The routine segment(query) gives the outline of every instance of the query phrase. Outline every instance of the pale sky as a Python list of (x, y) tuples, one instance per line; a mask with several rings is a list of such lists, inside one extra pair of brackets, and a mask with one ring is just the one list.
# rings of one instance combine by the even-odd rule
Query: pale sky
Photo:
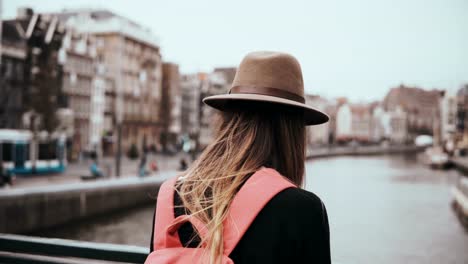
[(268, 50), (288, 52), (297, 57), (302, 66), (306, 88), (306, 92), (331, 97), (345, 96), (355, 101), (381, 100), (389, 89), (402, 83), (430, 89), (434, 88), (456, 90), (464, 83), (468, 83), (468, 0), (367, 0), (287, 1), (261, 0), (212, 1), (204, 0), (191, 1), (95, 0), (3, 0), (3, 17), (8, 18), (15, 17), (17, 7), (29, 6), (40, 12), (58, 11), (64, 8), (81, 8), (86, 7), (105, 8), (124, 16), (150, 29), (161, 41), (161, 52), (164, 60), (178, 63), (183, 73), (209, 71), (218, 66), (236, 66), (247, 52), (258, 50)]

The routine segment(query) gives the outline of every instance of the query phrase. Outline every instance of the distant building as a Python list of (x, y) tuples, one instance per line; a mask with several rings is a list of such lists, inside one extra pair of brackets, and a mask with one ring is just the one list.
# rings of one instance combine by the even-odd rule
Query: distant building
[(79, 153), (86, 151), (100, 151), (102, 136), (104, 132), (105, 83), (105, 75), (104, 66), (97, 60), (96, 40), (94, 37), (86, 33), (77, 32), (71, 20), (67, 25), (67, 31), (62, 44), (61, 54), (60, 58), (63, 65), (63, 89), (64, 93), (67, 97), (68, 106), (73, 110), (74, 126), (74, 130), (72, 135), (72, 159), (76, 159)]
[(217, 67), (219, 68), (214, 68), (213, 72), (216, 73), (221, 73), (224, 77), (225, 80), (228, 85), (231, 85), (235, 77), (236, 72), (237, 68), (235, 67)]
[(327, 122), (328, 130), (328, 144), (334, 144), (336, 143), (336, 139), (337, 119), (337, 114), (340, 104), (339, 100), (335, 99), (329, 101), (325, 109), (325, 113), (330, 117), (328, 124)]
[(348, 103), (345, 103), (338, 107), (336, 114), (336, 139), (338, 142), (342, 142), (346, 141), (351, 140), (353, 136), (352, 125), (352, 114), (350, 106)]
[(375, 104), (374, 104), (371, 111), (372, 111), (371, 130), (370, 137), (370, 141), (378, 143), (388, 138), (389, 134), (389, 118), (388, 113), (385, 112), (382, 106), (378, 103), (377, 103)]
[(336, 137), (337, 141), (342, 142), (346, 142), (351, 140), (355, 140), (363, 142), (367, 142), (371, 141), (371, 125), (372, 119), (371, 110), (369, 105), (361, 104), (353, 104), (345, 103), (339, 107), (336, 116)]
[(159, 42), (150, 31), (130, 20), (106, 10), (79, 9), (77, 10), (67, 10), (57, 14), (61, 20), (73, 25), (77, 32), (86, 33), (93, 37), (96, 42), (96, 50), (98, 61), (102, 63), (105, 69), (105, 94), (104, 125), (104, 149), (106, 153), (111, 154), (115, 148), (117, 124), (122, 123), (122, 146), (124, 151), (128, 150), (133, 143), (141, 150), (143, 145), (159, 145), (160, 137), (163, 128), (160, 121), (160, 112), (162, 80), (162, 65)]
[(161, 143), (165, 149), (167, 144), (174, 146), (179, 143), (179, 138), (181, 131), (181, 114), (182, 94), (180, 84), (180, 77), (178, 65), (173, 63), (163, 63), (163, 76), (162, 93), (160, 109), (160, 118), (162, 126), (163, 139)]
[[(202, 76), (201, 85), (201, 99), (202, 99), (208, 96), (226, 93), (229, 91), (231, 85), (226, 78), (226, 75), (222, 72), (213, 72)], [(216, 110), (202, 103), (200, 109), (200, 120), (199, 143), (199, 147), (202, 148), (206, 147), (207, 145), (211, 143), (214, 137)]]
[(456, 126), (456, 137), (460, 147), (468, 148), (468, 84), (464, 84), (458, 91), (456, 96), (457, 98), (457, 105)]
[(62, 68), (58, 60), (58, 55), (64, 33), (64, 29), (55, 16), (46, 16), (35, 14), (31, 8), (20, 8), (15, 19), (2, 21), (2, 67), (1, 72), (2, 77), (0, 88), (0, 127), (9, 128), (22, 128), (40, 131), (45, 130), (48, 134), (61, 133), (64, 128), (58, 115), (59, 110), (67, 106), (61, 85), (62, 77)]
[[(94, 67), (96, 71), (92, 85), (91, 97), (90, 122), (89, 126), (90, 126), (89, 144), (91, 148), (98, 151), (102, 151), (103, 147), (102, 146), (104, 140), (105, 124), (105, 116), (106, 98), (105, 94), (106, 88), (106, 83), (110, 83), (110, 81), (106, 80), (105, 73), (105, 68), (102, 62), (96, 60)], [(103, 153), (98, 153), (100, 156)]]
[[(324, 145), (328, 144), (330, 135), (329, 127), (329, 123), (319, 125), (311, 126), (307, 126), (307, 145), (309, 146)], [(322, 97), (315, 95), (305, 95), (306, 103), (307, 104), (322, 112), (326, 112), (329, 104), (328, 100)]]
[(180, 82), (182, 96), (181, 97), (182, 100), (181, 105), (181, 134), (195, 140), (198, 136), (200, 125), (200, 108), (202, 103), (200, 98), (201, 88), (204, 80), (201, 74), (190, 74), (188, 75), (182, 75)]
[(383, 104), (385, 111), (390, 112), (396, 112), (398, 108), (405, 113), (406, 121), (407, 141), (413, 141), (416, 136), (424, 134), (429, 135), (433, 135), (434, 128), (439, 121), (440, 111), (439, 106), (439, 102), (441, 91), (437, 90), (433, 90), (429, 91), (414, 87), (408, 87), (401, 84), (399, 87), (393, 88), (388, 92), (384, 99)]
[(217, 71), (219, 72), (193, 74), (189, 75), (184, 75), (181, 79), (182, 96), (181, 131), (184, 136), (190, 138), (196, 142), (198, 149), (202, 149), (213, 141), (216, 110), (206, 105), (202, 101), (202, 99), (208, 96), (225, 93), (229, 90), (230, 86), (226, 80), (226, 76), (224, 72)]
[(403, 109), (401, 106), (397, 106), (396, 108), (389, 112), (388, 111), (390, 128), (389, 138), (391, 142), (398, 144), (403, 144), (408, 142), (412, 142), (408, 139), (408, 125), (407, 127), (408, 119), (407, 114)]
[(456, 130), (457, 104), (457, 99), (456, 94), (449, 91), (445, 91), (442, 96), (440, 102), (440, 130), (441, 142), (445, 142), (449, 140), (453, 140), (455, 135)]
[(363, 142), (370, 142), (372, 138), (371, 132), (372, 118), (372, 114), (371, 110), (370, 105), (366, 104), (353, 104), (350, 106), (352, 117), (352, 121), (351, 125), (352, 137), (356, 140)]
[(6, 20), (1, 23), (2, 32), (1, 47), (0, 90), (0, 128), (9, 128), (18, 129), (22, 126), (21, 122), (23, 113), (26, 109), (24, 102), (27, 96), (27, 90), (28, 83), (26, 63), (27, 49), (27, 41), (22, 35), (22, 31), (27, 24), (18, 20)]

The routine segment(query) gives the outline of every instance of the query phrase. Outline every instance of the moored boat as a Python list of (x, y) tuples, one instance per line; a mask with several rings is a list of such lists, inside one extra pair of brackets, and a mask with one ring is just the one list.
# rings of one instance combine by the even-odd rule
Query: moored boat
[(449, 158), (448, 154), (443, 151), (442, 148), (438, 147), (429, 147), (431, 148), (427, 148), (423, 155), (423, 162), (430, 166), (431, 168), (438, 169), (443, 169), (449, 167), (451, 164), (450, 158)]
[(453, 207), (459, 218), (462, 224), (468, 229), (468, 178), (463, 176), (461, 176), (458, 181), (456, 185), (454, 186), (452, 190), (453, 202)]

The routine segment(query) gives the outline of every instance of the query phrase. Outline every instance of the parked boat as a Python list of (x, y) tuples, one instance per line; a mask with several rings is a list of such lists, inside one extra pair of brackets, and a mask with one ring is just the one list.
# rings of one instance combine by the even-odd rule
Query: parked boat
[(414, 143), (417, 146), (422, 146), (420, 147), (429, 146), (433, 145), (433, 137), (428, 135), (420, 135), (416, 137)]
[(453, 207), (459, 218), (462, 224), (468, 229), (468, 178), (463, 176), (462, 175), (459, 179), (459, 180), (452, 190), (453, 202)]
[(442, 169), (446, 168), (450, 166), (451, 162), (448, 155), (439, 147), (431, 147), (426, 149), (423, 155), (423, 162), (430, 166), (431, 168), (438, 169)]

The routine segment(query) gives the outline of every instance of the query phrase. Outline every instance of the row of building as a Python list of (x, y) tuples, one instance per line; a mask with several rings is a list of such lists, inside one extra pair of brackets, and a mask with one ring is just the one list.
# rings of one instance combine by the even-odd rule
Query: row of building
[(328, 100), (319, 96), (310, 96), (306, 98), (309, 104), (329, 114), (331, 118), (330, 123), (309, 128), (308, 144), (313, 145), (338, 144), (348, 143), (354, 141), (362, 143), (380, 143), (384, 141), (395, 144), (412, 144), (418, 135), (432, 135), (436, 144), (444, 144), (448, 142), (456, 143), (461, 147), (468, 147), (468, 85), (462, 86), (456, 93), (440, 90), (426, 90), (416, 87), (401, 85), (389, 90), (382, 101), (369, 103), (352, 103), (344, 98)]
[(128, 19), (105, 10), (68, 10), (58, 13), (38, 14), (27, 8), (18, 9), (17, 18), (2, 21), (1, 55), (0, 128), (28, 129), (52, 133), (66, 133), (69, 142), (70, 158), (75, 159), (79, 153), (90, 151), (101, 151), (105, 155), (111, 155), (115, 152), (117, 140), (116, 132), (121, 131), (122, 148), (125, 152), (133, 143), (141, 149), (144, 147), (165, 148), (171, 139), (180, 133), (181, 128), (180, 117), (181, 96), (178, 65), (163, 62), (158, 39), (148, 30)]
[[(35, 131), (46, 131), (50, 134), (65, 133), (69, 143), (69, 157), (74, 160), (81, 152), (96, 151), (105, 155), (114, 155), (120, 140), (123, 152), (135, 147), (140, 151), (147, 149), (170, 151), (179, 150), (184, 142), (193, 142), (198, 150), (211, 142), (213, 135), (213, 110), (202, 103), (203, 97), (227, 92), (234, 78), (236, 68), (217, 68), (208, 73), (180, 74), (178, 65), (163, 61), (158, 40), (149, 30), (126, 18), (106, 10), (83, 9), (43, 14), (34, 13), (30, 8), (19, 9), (16, 19), (2, 20), (0, 99), (0, 128), (27, 129)], [(468, 142), (467, 132), (468, 86), (464, 86), (456, 95), (439, 90), (428, 91), (420, 88), (401, 85), (391, 89), (381, 102), (355, 104), (343, 98), (330, 100), (316, 95), (306, 95), (306, 103), (329, 114), (331, 118), (329, 123), (308, 128), (308, 142), (309, 146), (347, 143), (353, 141), (364, 143), (375, 143), (387, 141), (397, 144), (411, 143), (417, 135), (432, 135), (441, 143), (450, 140)]]

